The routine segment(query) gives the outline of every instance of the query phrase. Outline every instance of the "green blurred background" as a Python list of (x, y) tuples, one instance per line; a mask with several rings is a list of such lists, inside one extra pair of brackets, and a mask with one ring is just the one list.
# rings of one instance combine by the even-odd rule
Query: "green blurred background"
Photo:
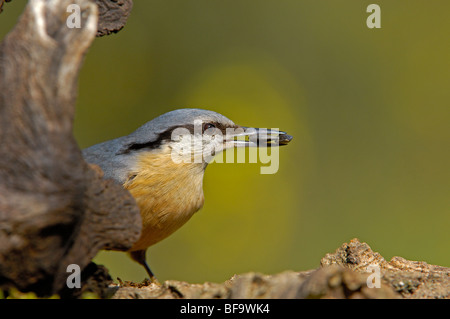
[[(160, 280), (174, 279), (195, 282), (224, 281), (236, 273), (255, 271), (271, 274), (287, 270), (305, 270), (317, 267), (322, 256), (356, 236), (388, 259), (395, 255), (450, 267), (450, 172), (449, 168), (450, 156), (450, 32), (450, 1), (376, 1), (381, 7), (381, 29), (368, 29), (366, 7), (375, 1), (229, 0), (135, 0), (134, 8), (125, 29), (115, 35), (96, 39), (89, 52), (81, 73), (74, 133), (82, 148), (129, 133), (147, 121), (167, 111), (184, 107), (200, 107), (220, 112), (242, 125), (284, 129), (296, 138), (280, 151), (280, 169), (276, 175), (259, 175), (261, 164), (213, 164), (208, 167), (204, 182), (206, 202), (204, 208), (174, 235), (149, 249), (148, 261)], [(113, 277), (139, 281), (146, 275), (142, 267), (132, 261), (122, 252), (101, 252), (95, 260), (111, 269)], [(26, 1), (15, 0), (5, 6), (0, 18), (0, 34), (2, 38), (15, 23)]]

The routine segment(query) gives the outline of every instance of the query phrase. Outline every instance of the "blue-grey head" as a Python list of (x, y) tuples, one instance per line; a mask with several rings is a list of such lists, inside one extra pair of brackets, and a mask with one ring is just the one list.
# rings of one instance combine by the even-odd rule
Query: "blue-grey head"
[(170, 155), (173, 161), (187, 163), (198, 164), (204, 168), (211, 159), (220, 152), (229, 148), (238, 147), (277, 146), (289, 143), (292, 137), (281, 131), (252, 128), (238, 125), (226, 117), (216, 112), (208, 110), (188, 109), (178, 109), (164, 114), (146, 123), (130, 134), (116, 139), (92, 146), (84, 150), (83, 154), (87, 162), (99, 165), (105, 173), (106, 177), (112, 178), (123, 184), (135, 164), (136, 158), (143, 153), (160, 154)]

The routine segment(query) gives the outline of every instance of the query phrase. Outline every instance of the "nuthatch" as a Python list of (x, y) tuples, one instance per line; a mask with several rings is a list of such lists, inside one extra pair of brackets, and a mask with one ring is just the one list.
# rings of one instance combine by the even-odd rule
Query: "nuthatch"
[[(146, 252), (147, 248), (169, 236), (184, 224), (203, 206), (204, 200), (202, 183), (205, 169), (208, 163), (208, 156), (197, 156), (205, 154), (213, 156), (226, 149), (236, 147), (285, 145), (293, 138), (281, 131), (253, 129), (239, 126), (224, 116), (212, 111), (197, 109), (178, 109), (164, 114), (148, 122), (129, 135), (121, 137), (92, 146), (83, 151), (84, 157), (88, 163), (96, 164), (102, 168), (105, 178), (110, 178), (119, 183), (133, 195), (140, 210), (143, 225), (140, 237), (129, 251), (131, 258), (139, 263), (145, 268), (151, 279), (156, 280), (146, 261)], [(187, 148), (195, 151), (185, 153)], [(206, 134), (208, 138), (201, 137)]]

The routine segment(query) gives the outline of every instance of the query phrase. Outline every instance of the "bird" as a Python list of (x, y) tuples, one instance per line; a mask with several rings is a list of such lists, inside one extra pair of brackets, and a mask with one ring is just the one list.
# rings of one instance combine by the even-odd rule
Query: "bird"
[(152, 282), (158, 282), (146, 260), (147, 248), (161, 241), (173, 233), (188, 221), (194, 213), (201, 209), (204, 203), (203, 180), (205, 169), (217, 153), (230, 148), (240, 147), (279, 146), (288, 144), (293, 137), (281, 131), (252, 128), (238, 125), (223, 115), (213, 111), (195, 108), (184, 108), (174, 110), (163, 114), (146, 123), (128, 135), (94, 145), (83, 150), (82, 153), (86, 163), (98, 165), (104, 172), (104, 178), (111, 179), (123, 186), (133, 196), (140, 211), (142, 223), (141, 235), (128, 251), (131, 258), (144, 267)]

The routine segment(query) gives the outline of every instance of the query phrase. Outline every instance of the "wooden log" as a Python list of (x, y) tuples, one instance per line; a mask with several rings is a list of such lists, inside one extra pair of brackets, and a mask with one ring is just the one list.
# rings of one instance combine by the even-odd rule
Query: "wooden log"
[[(138, 239), (141, 227), (140, 214), (132, 196), (120, 186), (109, 180), (103, 180), (101, 170), (90, 166), (84, 162), (81, 152), (72, 134), (72, 129), (77, 91), (77, 78), (86, 51), (97, 34), (98, 26), (98, 6), (89, 0), (30, 0), (18, 23), (0, 45), (0, 185), (0, 286), (5, 287), (13, 285), (23, 291), (33, 291), (40, 295), (55, 294), (66, 285), (68, 264), (77, 264), (83, 270), (100, 249), (126, 250)], [(77, 4), (81, 9), (81, 28), (72, 29), (66, 26), (67, 10), (69, 4)]]

